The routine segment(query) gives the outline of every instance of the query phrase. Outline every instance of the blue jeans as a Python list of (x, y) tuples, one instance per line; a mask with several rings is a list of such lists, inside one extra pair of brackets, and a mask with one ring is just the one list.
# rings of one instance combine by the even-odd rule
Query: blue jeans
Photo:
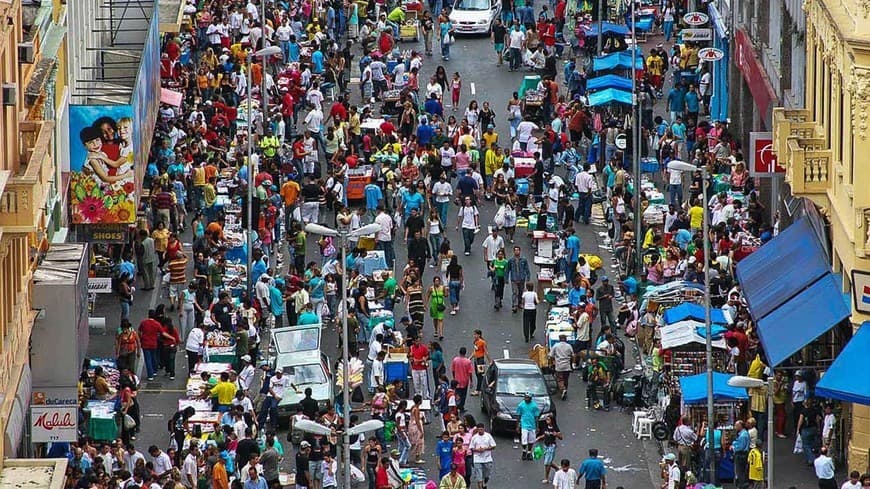
[[(510, 56), (510, 69), (515, 70), (521, 68), (521, 52), (519, 48), (510, 48), (509, 52)], [(520, 122), (518, 120), (517, 124)]]
[(449, 58), (450, 54), (450, 44), (445, 44), (442, 40), (441, 45), (441, 54), (443, 58)]
[(289, 61), (290, 57), (290, 42), (288, 41), (280, 41), (280, 45), (282, 52), (283, 59), (286, 64)]
[(147, 377), (150, 378), (154, 377), (156, 373), (159, 360), (158, 355), (158, 350), (154, 349), (143, 349), (143, 353), (146, 367)]
[(676, 206), (680, 206), (682, 203), (683, 193), (683, 189), (681, 184), (669, 184), (669, 203)]
[[(442, 225), (446, 225), (448, 221), (448, 217), (449, 201), (445, 202), (435, 202), (435, 203)], [(432, 250), (433, 254), (435, 254), (435, 250)]]
[(574, 218), (575, 222), (579, 222), (582, 218), (583, 224), (589, 224), (591, 216), (592, 198), (590, 193), (582, 194), (582, 192), (579, 196), (578, 206), (575, 212)]
[(467, 228), (462, 228), (462, 233), (464, 245), (464, 253), (471, 253), (471, 247), (473, 243), (475, 234), (475, 230)]
[(320, 132), (312, 132), (311, 135), (318, 143), (321, 151), (322, 151), (324, 155), (326, 152), (326, 145), (324, 137), (322, 133)]
[(462, 283), (457, 280), (452, 280), (448, 282), (449, 298), (451, 305), (455, 307), (459, 305), (460, 299), (460, 295)]
[(388, 267), (393, 268), (395, 260), (395, 254), (392, 241), (382, 241), (378, 240), (376, 245), (376, 249), (384, 251), (385, 259), (387, 263)]
[(442, 234), (429, 234), (429, 242), (431, 251), (433, 258), (433, 263), (437, 265), (437, 261), (438, 251), (442, 242)]
[(121, 312), (120, 316), (122, 321), (125, 320), (129, 319), (130, 310), (132, 303), (125, 300), (119, 300), (120, 304)]
[(501, 15), (501, 17), (502, 21), (505, 26), (511, 26), (513, 21), (513, 16), (514, 16), (512, 11), (507, 9), (503, 9)]
[(396, 437), (398, 446), (399, 453), (399, 462), (403, 465), (407, 464), (411, 446), (410, 441), (407, 434), (396, 433)]
[(674, 22), (672, 21), (664, 21), (663, 25), (663, 29), (665, 37), (665, 42), (669, 41), (672, 35)]
[(267, 396), (263, 401), (260, 412), (257, 419), (259, 426), (264, 427), (267, 420), (270, 416), (272, 422), (276, 427), (278, 424), (278, 402), (274, 397)]
[(806, 427), (801, 429), (800, 434), (803, 447), (803, 453), (808, 464), (813, 464), (815, 458), (814, 451), (816, 447), (818, 435), (818, 427)]

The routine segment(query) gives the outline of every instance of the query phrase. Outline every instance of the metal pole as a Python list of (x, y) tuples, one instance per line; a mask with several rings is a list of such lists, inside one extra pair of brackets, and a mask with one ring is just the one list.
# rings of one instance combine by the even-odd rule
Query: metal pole
[(634, 211), (636, 223), (635, 238), (638, 277), (642, 276), (643, 264), (642, 246), (643, 242), (643, 230), (640, 193), (641, 189), (641, 174), (639, 134), (640, 118), (640, 109), (638, 102), (636, 65), (637, 47), (637, 42), (635, 26), (635, 2), (632, 0), (631, 7), (631, 33), (632, 41), (631, 66), (632, 95), (633, 99), (632, 108), (632, 156), (633, 170), (636, 180), (634, 195)]
[(767, 482), (767, 488), (773, 488), (774, 462), (774, 429), (772, 428), (774, 425), (774, 374), (767, 379)]
[(604, 0), (598, 0), (598, 26), (597, 47), (597, 51), (596, 55), (601, 55), (603, 48), (603, 28), (604, 6)]
[(702, 193), (703, 223), (702, 228), (703, 232), (704, 282), (705, 332), (705, 348), (707, 383), (707, 415), (708, 459), (710, 466), (710, 481), (716, 481), (716, 468), (714, 442), (714, 413), (712, 344), (712, 335), (709, 268), (710, 258), (709, 229), (709, 221), (707, 199), (708, 172), (705, 168), (702, 172)]
[[(267, 60), (268, 56), (263, 55), (262, 58), (262, 73), (261, 88), (262, 110), (264, 121), (264, 132), (270, 123), (268, 107), (269, 100), (266, 83), (267, 75)], [(261, 0), (261, 16), (262, 44), (261, 48), (266, 48), (266, 10), (266, 4), (267, 0)]]
[[(344, 312), (342, 319), (343, 351), (344, 373), (343, 377), (344, 423), (345, 428), (344, 433), (344, 489), (351, 489), (350, 452), (350, 436), (348, 431), (350, 427), (351, 403), (350, 398), (349, 377), (350, 373), (349, 364), (349, 348), (347, 298), (348, 300), (348, 282), (346, 274), (342, 273), (342, 304)], [(348, 239), (348, 233), (341, 233), (342, 259), (342, 267), (346, 262), (346, 258)]]
[(253, 216), (253, 184), (254, 180), (252, 160), (253, 137), (252, 114), (252, 80), (251, 73), (253, 52), (248, 54), (247, 65), (247, 129), (248, 133), (247, 156), (248, 175), (247, 176), (247, 223), (246, 238), (247, 249), (246, 266), (247, 288), (249, 295), (253, 289), (252, 276), (252, 267), (253, 235), (254, 223), (252, 222)]

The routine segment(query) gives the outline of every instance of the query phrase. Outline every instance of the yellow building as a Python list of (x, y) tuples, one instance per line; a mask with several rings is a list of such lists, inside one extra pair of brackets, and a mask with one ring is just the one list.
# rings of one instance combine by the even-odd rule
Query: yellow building
[[(0, 145), (0, 433), (4, 433), (4, 443), (0, 444), (0, 466), (4, 458), (24, 455), (23, 434), (28, 427), (24, 423), (29, 405), (30, 378), (28, 362), (30, 335), (35, 315), (31, 308), (31, 277), (39, 251), (47, 246), (52, 228), (56, 223), (61, 176), (54, 158), (59, 132), (47, 116), (53, 118), (66, 105), (64, 91), (66, 74), (63, 24), (65, 6), (58, 0), (54, 4), (21, 6), (21, 0), (0, 0), (0, 82), (2, 86), (0, 128), (3, 141)], [(50, 49), (50, 55), (44, 56), (45, 49)]]
[[(870, 271), (870, 190), (870, 171), (866, 159), (870, 151), (870, 28), (870, 2), (863, 0), (806, 0), (804, 4), (806, 15), (806, 77), (805, 108), (793, 110), (777, 108), (773, 111), (773, 141), (779, 162), (787, 168), (786, 179), (794, 196), (808, 198), (821, 207), (830, 221), (833, 269), (842, 275), (844, 293), (852, 293), (852, 271)], [(844, 420), (847, 426), (845, 445), (849, 470), (868, 471), (870, 447), (870, 406), (854, 405), (846, 406)], [(854, 329), (869, 317), (855, 310), (854, 300), (851, 320)]]

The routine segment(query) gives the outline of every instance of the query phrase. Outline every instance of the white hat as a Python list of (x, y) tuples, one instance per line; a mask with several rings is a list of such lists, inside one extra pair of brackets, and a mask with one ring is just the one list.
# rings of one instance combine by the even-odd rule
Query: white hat
[(246, 354), (241, 357), (241, 360), (245, 362), (249, 363), (252, 361), (251, 356)]

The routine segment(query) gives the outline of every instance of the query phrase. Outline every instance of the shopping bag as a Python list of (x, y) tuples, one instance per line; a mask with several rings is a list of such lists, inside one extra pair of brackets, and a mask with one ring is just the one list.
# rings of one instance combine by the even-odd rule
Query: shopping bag
[(794, 454), (799, 454), (803, 453), (803, 449), (801, 437), (797, 435), (793, 451)]
[(360, 483), (365, 481), (365, 475), (360, 469), (355, 466), (351, 464), (350, 466), (351, 474), (351, 482), (355, 484)]

